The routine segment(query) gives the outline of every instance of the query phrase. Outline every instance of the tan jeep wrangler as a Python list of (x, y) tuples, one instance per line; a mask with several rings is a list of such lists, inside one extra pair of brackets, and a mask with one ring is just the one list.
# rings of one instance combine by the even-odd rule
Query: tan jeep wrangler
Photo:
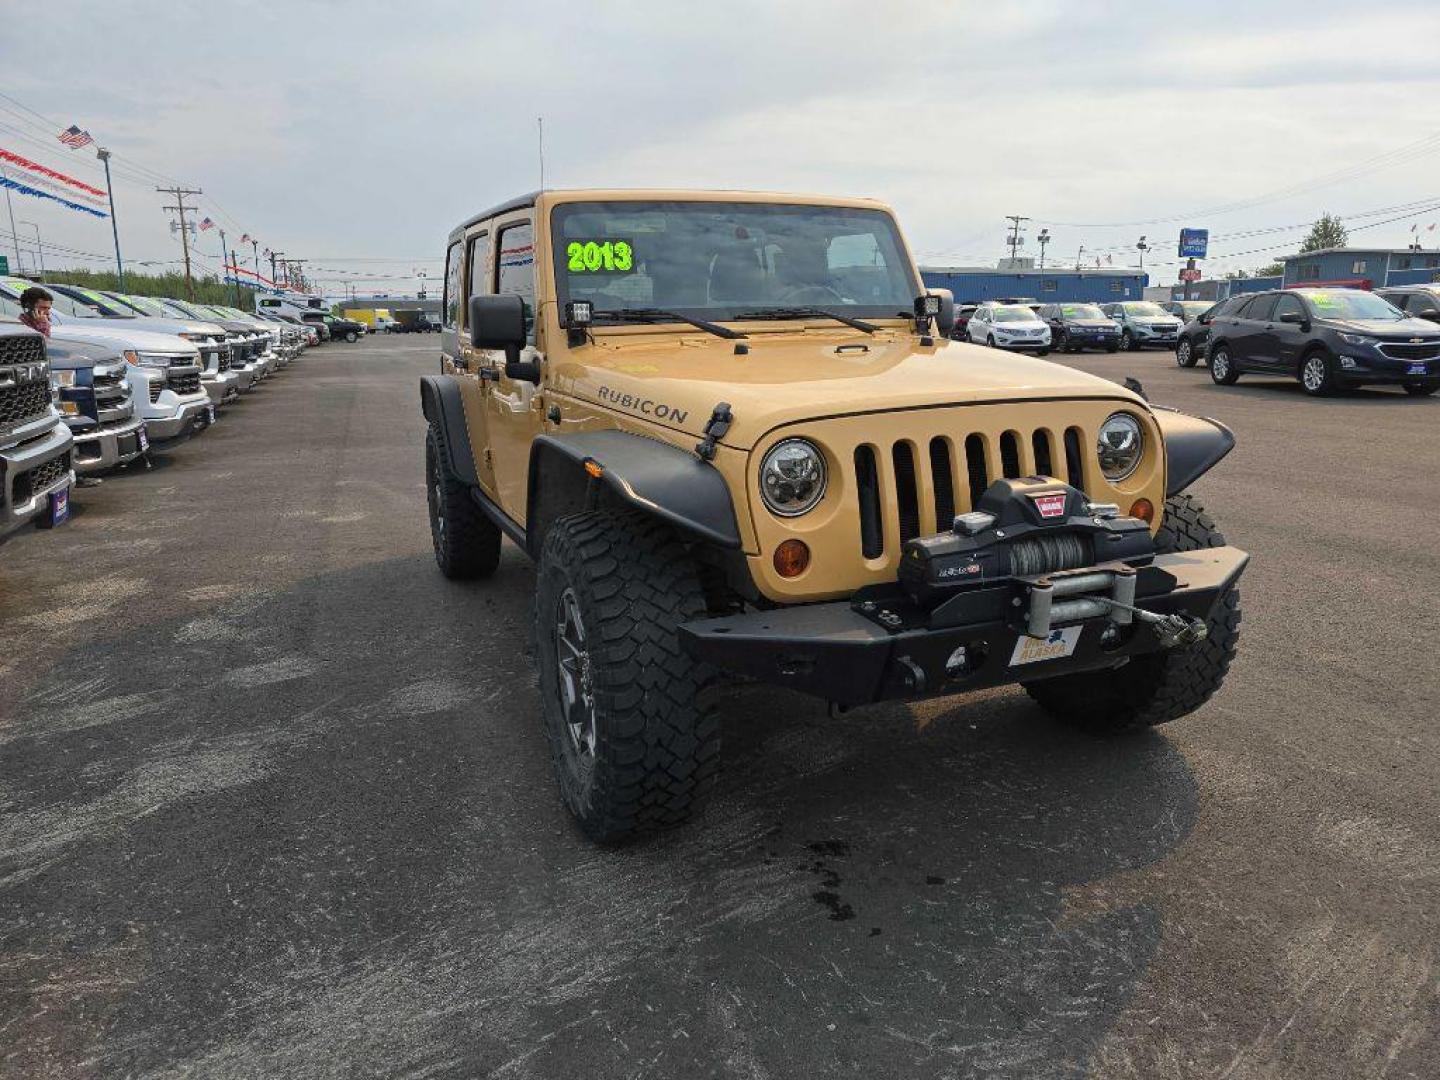
[(588, 835), (604, 842), (684, 820), (698, 807), (717, 772), (721, 728), (711, 689), (728, 674), (799, 690), (843, 706), (940, 695), (1015, 682), (1061, 721), (1106, 734), (1164, 722), (1196, 710), (1221, 684), (1235, 651), (1240, 613), (1236, 583), (1247, 561), (1184, 490), (1234, 446), (1223, 425), (1151, 406), (1136, 392), (1058, 364), (948, 340), (954, 307), (947, 294), (926, 291), (890, 210), (871, 200), (752, 193), (595, 190), (535, 193), (485, 211), (453, 231), (447, 252), (441, 374), (422, 378), (429, 513), (437, 563), (449, 578), (482, 578), (495, 572), (504, 535), (539, 563), (534, 629), (544, 719), (563, 799)]

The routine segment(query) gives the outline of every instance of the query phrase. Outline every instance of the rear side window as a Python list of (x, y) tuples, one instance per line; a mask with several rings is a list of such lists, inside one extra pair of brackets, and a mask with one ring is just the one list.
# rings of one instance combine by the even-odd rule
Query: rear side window
[(534, 339), (534, 294), (535, 290), (534, 269), (534, 241), (533, 224), (527, 222), (503, 228), (499, 234), (497, 268), (497, 294), (519, 294), (525, 302), (527, 337), (533, 345)]
[(466, 261), (468, 286), (467, 297), (471, 297), (490, 294), (488, 266), (489, 260), (490, 242), (489, 233), (483, 233), (469, 239), (468, 257)]
[(448, 248), (447, 257), (443, 307), (444, 315), (444, 327), (452, 329), (458, 325), (458, 316), (461, 288), (461, 244), (458, 240)]

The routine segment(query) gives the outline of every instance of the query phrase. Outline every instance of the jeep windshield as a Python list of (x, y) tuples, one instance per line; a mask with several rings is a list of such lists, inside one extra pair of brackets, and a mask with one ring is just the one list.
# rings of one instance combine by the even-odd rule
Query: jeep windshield
[(890, 214), (864, 208), (697, 201), (609, 201), (560, 204), (551, 215), (558, 301), (589, 300), (599, 323), (664, 322), (654, 312), (672, 312), (679, 321), (828, 317), (841, 319), (913, 317), (914, 298), (922, 292)]

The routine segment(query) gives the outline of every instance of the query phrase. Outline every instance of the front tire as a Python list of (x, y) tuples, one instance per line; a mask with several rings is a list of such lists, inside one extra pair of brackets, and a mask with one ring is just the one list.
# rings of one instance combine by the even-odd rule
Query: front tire
[(684, 822), (700, 807), (712, 787), (719, 763), (720, 729), (713, 702), (714, 669), (691, 658), (679, 644), (677, 625), (709, 613), (698, 565), (667, 524), (645, 515), (597, 511), (558, 520), (546, 536), (539, 567), (535, 611), (535, 641), (544, 723), (562, 799), (584, 833), (596, 842), (611, 843)]
[[(1194, 646), (1138, 656), (1119, 668), (1074, 674), (1023, 684), (1033, 700), (1066, 725), (1097, 735), (1114, 735), (1160, 725), (1195, 711), (1221, 687), (1237, 650), (1241, 612), (1238, 588), (1233, 588), (1217, 601), (1207, 620), (1208, 637)], [(1225, 545), (1225, 539), (1200, 503), (1192, 495), (1184, 494), (1167, 499), (1162, 525), (1155, 538), (1157, 553), (1175, 553)]]
[(1404, 384), (1403, 388), (1408, 395), (1420, 397), (1431, 396), (1440, 390), (1440, 382), (1425, 383), (1421, 382), (1409, 382)]
[(1222, 344), (1211, 349), (1209, 361), (1209, 370), (1212, 380), (1219, 385), (1230, 386), (1235, 384), (1239, 377), (1239, 373), (1234, 367), (1233, 361), (1228, 346)]
[(426, 439), (425, 464), (428, 508), (433, 548), (438, 567), (446, 578), (460, 580), (487, 578), (493, 574), (499, 563), (501, 536), (499, 529), (472, 500), (466, 483), (451, 473), (443, 433), (437, 424), (431, 424)]
[(1310, 353), (1302, 362), (1300, 380), (1303, 389), (1310, 396), (1322, 397), (1332, 395), (1338, 388), (1338, 382), (1334, 370), (1334, 363), (1327, 352), (1317, 350)]
[(345, 336), (344, 340), (348, 343), (355, 343), (358, 339), (358, 334), (354, 331), (348, 331)]
[(1120, 342), (1120, 348), (1124, 351), (1136, 351), (1139, 346), (1130, 331), (1127, 329), (1122, 331)]

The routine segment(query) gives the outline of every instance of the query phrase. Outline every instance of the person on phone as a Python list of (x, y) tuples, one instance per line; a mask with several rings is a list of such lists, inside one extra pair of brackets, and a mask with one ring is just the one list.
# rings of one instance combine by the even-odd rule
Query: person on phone
[(42, 287), (33, 286), (24, 290), (20, 298), (22, 312), (19, 318), (22, 323), (39, 332), (48, 339), (51, 335), (51, 325), (50, 312), (53, 305), (53, 295)]

